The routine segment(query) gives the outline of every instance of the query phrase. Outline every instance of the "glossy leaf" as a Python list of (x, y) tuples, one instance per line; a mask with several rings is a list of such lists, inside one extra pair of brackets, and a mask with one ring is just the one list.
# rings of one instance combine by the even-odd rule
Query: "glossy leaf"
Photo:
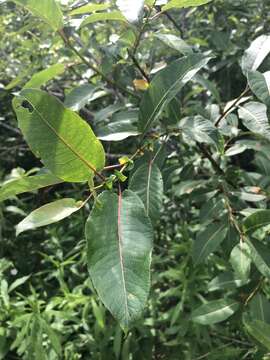
[(110, 6), (110, 4), (88, 4), (77, 8), (71, 11), (70, 14), (71, 16), (76, 15), (86, 14), (98, 11), (102, 11), (108, 9)]
[(219, 300), (214, 300), (202, 305), (194, 311), (192, 313), (192, 321), (204, 325), (209, 325), (221, 322), (227, 319), (235, 313), (239, 307), (239, 303), (232, 299), (223, 299)]
[(118, 195), (108, 191), (103, 192), (97, 199), (96, 204), (87, 221), (86, 228), (86, 235), (88, 247), (88, 266), (91, 278), (94, 285), (101, 300), (125, 330), (141, 315), (147, 299), (150, 283), (150, 264), (153, 236), (153, 230), (149, 219), (146, 214), (143, 203), (137, 195), (130, 190), (126, 190), (123, 194)]
[(57, 222), (69, 216), (73, 213), (79, 210), (82, 206), (76, 200), (69, 198), (58, 200), (47, 204), (35, 210), (31, 213), (23, 220), (17, 225), (16, 230), (16, 234), (17, 236), (23, 232), (28, 230), (32, 230), (44, 226)]
[(139, 121), (139, 129), (143, 134), (152, 126), (159, 117), (164, 109), (177, 94), (186, 83), (203, 67), (208, 63), (211, 58), (198, 54), (193, 54), (179, 59), (178, 59), (162, 70), (153, 78), (148, 89), (144, 95), (140, 106)]
[(230, 256), (230, 262), (232, 266), (235, 273), (235, 276), (240, 278), (241, 279), (248, 279), (251, 265), (250, 248), (245, 242), (240, 242), (242, 243), (237, 244), (233, 249)]
[(252, 241), (248, 241), (248, 245), (249, 245), (251, 250), (250, 255), (253, 262), (257, 268), (261, 273), (263, 275), (266, 277), (270, 278), (270, 251), (268, 247), (261, 242), (255, 239), (252, 239)]
[(250, 102), (240, 107), (239, 112), (239, 117), (242, 119), (243, 123), (250, 131), (261, 135), (268, 139), (270, 139), (270, 126), (268, 120), (267, 113), (267, 109), (266, 105), (263, 104), (258, 102)]
[(50, 186), (61, 183), (63, 181), (50, 173), (43, 173), (32, 176), (25, 176), (21, 178), (7, 182), (0, 189), (0, 202), (5, 200), (16, 195), (26, 192), (37, 190), (44, 187)]
[(247, 282), (243, 279), (239, 279), (235, 278), (231, 272), (225, 272), (213, 279), (208, 285), (208, 291), (210, 292), (220, 290), (232, 290), (242, 286)]
[(165, 44), (168, 46), (184, 55), (188, 55), (194, 52), (191, 46), (187, 44), (184, 40), (177, 36), (172, 34), (168, 34), (158, 33), (154, 35)]
[(159, 219), (160, 213), (162, 207), (163, 191), (163, 184), (162, 175), (157, 165), (150, 160), (140, 166), (135, 172), (131, 178), (129, 185), (129, 189), (135, 192), (141, 199), (144, 203), (147, 215), (149, 216), (153, 223)]
[(94, 100), (107, 94), (104, 90), (101, 90), (94, 86), (90, 84), (85, 84), (75, 88), (66, 96), (64, 104), (66, 107), (74, 111), (78, 111), (81, 109), (90, 102)]
[(113, 11), (109, 12), (95, 13), (89, 16), (82, 22), (81, 27), (97, 22), (102, 21), (122, 21), (126, 22), (126, 20), (125, 18), (120, 11)]
[(243, 227), (246, 233), (252, 233), (258, 229), (265, 226), (270, 224), (270, 210), (257, 210), (246, 218), (245, 219), (243, 223)]
[(64, 64), (55, 64), (46, 69), (39, 72), (33, 75), (31, 79), (25, 84), (23, 88), (39, 88), (50, 80), (59, 75), (65, 72), (65, 68)]
[(251, 71), (249, 72), (248, 73), (248, 82), (250, 87), (252, 91), (258, 98), (260, 100), (268, 106), (270, 106), (270, 71), (263, 73), (263, 74), (257, 71)]
[(94, 134), (89, 125), (85, 122), (75, 113), (67, 109), (54, 97), (40, 90), (25, 89), (13, 100), (13, 104), (18, 120), (19, 126), (25, 138), (34, 154), (41, 159), (45, 166), (53, 173), (60, 178), (66, 181), (77, 182), (87, 181), (93, 174), (96, 170), (100, 170), (104, 167), (105, 157), (103, 148), (101, 144)]
[(128, 21), (132, 23), (138, 21), (143, 11), (144, 4), (144, 0), (135, 0), (137, 1), (131, 0), (116, 0), (116, 4), (119, 9)]
[(249, 309), (250, 315), (253, 320), (259, 320), (269, 324), (270, 322), (270, 303), (266, 297), (266, 296), (260, 293), (257, 293), (252, 299), (249, 304)]
[(243, 56), (241, 65), (243, 72), (243, 73), (247, 75), (248, 71), (253, 71), (257, 70), (264, 60), (269, 53), (270, 51), (270, 36), (268, 35), (261, 35), (253, 41), (249, 48), (246, 50)]
[(208, 3), (212, 1), (213, 0), (170, 0), (166, 5), (162, 7), (162, 11), (165, 11), (174, 8), (183, 8), (200, 6)]
[(34, 0), (12, 0), (16, 3), (24, 7), (36, 16), (44, 20), (55, 31), (60, 29), (64, 26), (63, 21), (63, 15), (61, 11), (61, 9), (57, 1), (53, 0), (44, 0), (40, 1)]
[(251, 320), (245, 319), (244, 321), (244, 325), (249, 334), (270, 351), (270, 325), (265, 323), (265, 322), (258, 320)]
[(213, 223), (207, 226), (207, 228), (203, 230), (198, 233), (196, 239), (193, 244), (192, 254), (195, 265), (203, 262), (210, 254), (216, 250), (225, 238), (228, 230), (228, 224), (225, 220), (221, 222)]

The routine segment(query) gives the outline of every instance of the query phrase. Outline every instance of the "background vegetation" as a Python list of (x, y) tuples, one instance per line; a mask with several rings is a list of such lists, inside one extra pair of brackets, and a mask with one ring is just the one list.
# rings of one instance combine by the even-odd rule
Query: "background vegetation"
[[(162, 172), (164, 188), (162, 213), (156, 225), (151, 272), (151, 289), (149, 299), (143, 314), (126, 335), (98, 298), (88, 276), (84, 224), (93, 205), (92, 200), (82, 209), (61, 222), (16, 236), (16, 225), (34, 209), (62, 197), (86, 198), (87, 192), (81, 184), (65, 183), (13, 197), (0, 203), (0, 359), (65, 359), (69, 360), (86, 359), (184, 359), (188, 360), (211, 359), (266, 359), (270, 348), (270, 315), (269, 296), (270, 254), (268, 228), (262, 226), (270, 223), (268, 212), (264, 223), (259, 219), (252, 223), (259, 229), (252, 235), (253, 243), (239, 247), (244, 225), (248, 231), (250, 225), (243, 220), (257, 210), (267, 210), (269, 203), (270, 152), (268, 123), (253, 123), (253, 128), (234, 106), (230, 115), (223, 117), (226, 104), (240, 95), (245, 102), (262, 100), (257, 91), (253, 96), (241, 67), (244, 52), (256, 38), (269, 33), (270, 1), (242, 0), (215, 0), (202, 6), (168, 10), (160, 15), (160, 6), (144, 8), (144, 21), (132, 25), (124, 21), (104, 20), (115, 4), (95, 14), (102, 13), (104, 18), (92, 19), (89, 24), (81, 24), (90, 15), (71, 13), (88, 1), (68, 1), (61, 3), (65, 21), (64, 32), (53, 32), (44, 21), (12, 1), (0, 1), (0, 112), (0, 180), (3, 186), (9, 181), (33, 174), (42, 166), (32, 153), (21, 135), (11, 103), (12, 99), (35, 74), (57, 64), (55, 76), (42, 84), (42, 88), (62, 101), (67, 101), (71, 91), (79, 88), (79, 97), (87, 99), (73, 108), (90, 124), (94, 131), (104, 142), (107, 166), (115, 165), (120, 157), (133, 155), (141, 147), (139, 137), (118, 138), (120, 133), (136, 131), (136, 112), (147, 87), (147, 80), (152, 80), (158, 70), (192, 51), (213, 57), (206, 67), (182, 89), (173, 106), (167, 108), (159, 122), (148, 132), (147, 143), (137, 154), (134, 168), (124, 174), (130, 178), (143, 159), (152, 156)], [(182, 123), (183, 119), (193, 119), (199, 115), (214, 124), (219, 118), (219, 134), (212, 129), (199, 128), (198, 123)], [(195, 240), (207, 241), (214, 233), (218, 235), (205, 255), (196, 255)], [(231, 317), (220, 315), (220, 302), (231, 298), (238, 308), (231, 307)], [(270, 62), (267, 56), (260, 68), (260, 74), (270, 69)], [(245, 257), (244, 270), (239, 265), (241, 255)], [(218, 317), (206, 317), (214, 308)], [(203, 304), (211, 305), (202, 309)]]

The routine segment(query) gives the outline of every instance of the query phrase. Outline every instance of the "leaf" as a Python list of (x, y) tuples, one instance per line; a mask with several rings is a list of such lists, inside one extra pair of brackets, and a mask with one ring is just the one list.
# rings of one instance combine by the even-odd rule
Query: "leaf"
[(208, 291), (210, 292), (218, 290), (232, 290), (242, 286), (247, 283), (246, 282), (246, 281), (242, 279), (235, 279), (232, 273), (230, 272), (224, 272), (224, 273), (214, 278), (208, 285)]
[(250, 272), (251, 262), (250, 251), (250, 247), (244, 242), (240, 242), (242, 243), (237, 244), (233, 249), (230, 256), (230, 262), (232, 266), (236, 276), (237, 277), (241, 279), (248, 279)]
[(57, 334), (53, 329), (47, 322), (47, 321), (41, 318), (40, 317), (40, 322), (43, 330), (47, 335), (53, 348), (57, 355), (62, 356), (62, 350), (61, 343)]
[(75, 88), (66, 96), (64, 104), (66, 107), (74, 111), (78, 111), (81, 109), (90, 102), (94, 100), (107, 94), (104, 90), (102, 90), (97, 87), (90, 84), (85, 84)]
[(219, 300), (211, 301), (207, 303), (202, 305), (194, 311), (192, 313), (192, 321), (204, 325), (209, 325), (221, 322), (227, 319), (235, 313), (239, 307), (239, 303), (232, 299), (221, 299)]
[(268, 120), (267, 113), (267, 109), (266, 105), (263, 104), (258, 102), (249, 102), (243, 106), (239, 107), (239, 116), (242, 120), (244, 125), (252, 132), (259, 134), (266, 138), (270, 140), (270, 126)]
[(37, 209), (32, 212), (16, 226), (16, 236), (27, 230), (31, 230), (57, 222), (69, 216), (80, 209), (81, 207), (76, 200), (69, 198), (58, 200), (47, 204)]
[(260, 228), (270, 224), (270, 210), (258, 210), (247, 217), (246, 217), (243, 223), (243, 228), (245, 232), (250, 234)]
[(55, 64), (46, 69), (39, 72), (33, 75), (31, 79), (24, 85), (23, 89), (30, 88), (39, 88), (50, 80), (57, 76), (65, 72), (65, 66), (62, 64)]
[(26, 276), (24, 276), (15, 280), (11, 285), (8, 290), (8, 293), (10, 293), (16, 289), (18, 287), (24, 284), (30, 277), (30, 275)]
[(153, 231), (150, 221), (145, 212), (144, 206), (139, 197), (130, 190), (126, 190), (123, 194), (118, 195), (108, 191), (103, 192), (97, 199), (96, 203), (87, 221), (86, 228), (86, 235), (88, 247), (88, 267), (91, 278), (101, 300), (119, 322), (122, 328), (126, 329), (141, 315), (147, 299), (150, 283), (150, 265), (153, 237)]
[(88, 4), (83, 6), (82, 6), (73, 10), (69, 13), (71, 16), (76, 15), (78, 15), (90, 13), (98, 11), (102, 11), (108, 9), (110, 6), (110, 4)]
[(101, 125), (97, 127), (97, 136), (100, 140), (107, 141), (120, 141), (132, 136), (136, 136), (140, 134), (139, 133), (136, 125), (138, 120), (138, 111), (125, 111), (114, 114), (110, 122), (106, 124)]
[(137, 1), (131, 0), (117, 0), (116, 3), (117, 6), (127, 20), (132, 23), (136, 23), (139, 19), (140, 18), (143, 11), (144, 4), (144, 0), (135, 0)]
[(195, 265), (202, 263), (210, 254), (216, 250), (225, 238), (228, 230), (228, 224), (225, 220), (217, 223), (213, 223), (207, 226), (207, 228), (203, 230), (198, 233), (196, 239), (193, 244), (192, 255)]
[(268, 106), (270, 106), (270, 71), (263, 73), (263, 74), (257, 71), (251, 71), (249, 72), (248, 73), (248, 82), (250, 87), (252, 91), (258, 98), (260, 100)]
[(168, 66), (162, 70), (153, 78), (147, 91), (145, 92), (141, 103), (139, 115), (139, 130), (144, 133), (156, 122), (164, 109), (177, 94), (186, 83), (203, 67), (208, 63), (211, 58), (209, 57), (205, 57), (200, 54), (194, 54), (181, 58), (173, 62)]
[(124, 16), (122, 15), (120, 11), (113, 11), (109, 12), (95, 13), (87, 17), (82, 23), (80, 27), (82, 27), (96, 22), (103, 21), (122, 21), (126, 22), (126, 20)]
[(270, 51), (270, 36), (266, 35), (261, 35), (252, 42), (250, 46), (245, 52), (242, 58), (241, 66), (244, 74), (247, 75), (248, 71), (253, 71), (257, 70), (264, 60), (269, 53)]
[(210, 120), (208, 120), (199, 115), (194, 117), (189, 117), (182, 119), (179, 126), (182, 130), (184, 134), (193, 140), (200, 143), (204, 143), (212, 145), (215, 145), (217, 149), (221, 152), (223, 151), (224, 143), (223, 138), (220, 133)]
[(263, 294), (257, 293), (252, 299), (249, 304), (249, 309), (252, 320), (259, 320), (269, 324), (270, 322), (270, 303), (266, 297)]
[(19, 126), (26, 140), (34, 154), (41, 159), (45, 166), (53, 173), (60, 178), (66, 181), (75, 182), (81, 182), (86, 181), (97, 171), (103, 169), (105, 161), (105, 156), (103, 148), (101, 144), (94, 134), (89, 125), (85, 122), (75, 113), (67, 109), (54, 97), (40, 90), (29, 89), (25, 89), (13, 100), (13, 104), (18, 120)]
[(252, 241), (248, 240), (248, 244), (251, 250), (250, 255), (253, 262), (262, 275), (268, 278), (270, 278), (270, 252), (269, 248), (259, 241), (254, 239), (252, 239)]
[(12, 0), (16, 3), (24, 7), (28, 10), (34, 15), (44, 20), (47, 24), (51, 26), (52, 29), (56, 31), (62, 29), (64, 25), (63, 22), (63, 15), (60, 7), (58, 3), (54, 0), (38, 0), (40, 1), (34, 0)]
[(184, 8), (198, 6), (203, 5), (208, 3), (213, 0), (171, 0), (166, 5), (162, 7), (162, 11), (166, 11), (173, 8)]
[(249, 334), (259, 342), (266, 348), (270, 351), (270, 325), (263, 322), (264, 321), (256, 320), (249, 320), (244, 317), (244, 325)]
[(61, 183), (63, 181), (50, 173), (43, 173), (33, 176), (28, 176), (30, 177), (25, 176), (21, 178), (7, 182), (0, 189), (0, 202), (5, 200), (16, 195), (26, 192), (37, 190), (44, 187), (50, 186)]
[(141, 165), (135, 172), (131, 178), (129, 184), (129, 189), (136, 193), (140, 197), (143, 202), (145, 206), (146, 212), (154, 224), (159, 218), (162, 207), (163, 193), (163, 184), (162, 175), (157, 165), (151, 160)]
[(158, 33), (154, 35), (156, 37), (163, 42), (168, 46), (184, 55), (188, 55), (194, 52), (191, 46), (187, 44), (184, 40), (179, 37), (172, 34), (168, 34)]

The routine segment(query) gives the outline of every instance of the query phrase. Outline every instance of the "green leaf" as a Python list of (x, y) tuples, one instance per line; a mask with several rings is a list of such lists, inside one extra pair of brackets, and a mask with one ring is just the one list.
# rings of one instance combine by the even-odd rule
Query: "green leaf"
[(174, 8), (183, 8), (200, 6), (208, 3), (212, 1), (213, 0), (171, 0), (166, 5), (162, 7), (162, 11), (165, 11)]
[(110, 4), (88, 4), (83, 6), (82, 6), (73, 10), (69, 13), (71, 16), (76, 15), (78, 15), (90, 13), (98, 11), (102, 11), (108, 9), (110, 6)]
[(37, 190), (44, 187), (50, 186), (61, 183), (63, 181), (50, 173), (43, 173), (33, 176), (28, 176), (30, 177), (25, 176), (21, 178), (7, 182), (0, 189), (0, 202), (5, 200), (16, 195), (26, 192)]
[(16, 3), (24, 7), (28, 10), (34, 15), (44, 20), (47, 24), (51, 26), (52, 29), (56, 31), (62, 29), (64, 25), (63, 22), (63, 15), (60, 7), (58, 3), (54, 0), (38, 0), (40, 1), (34, 0), (12, 0)]
[(230, 256), (230, 262), (232, 266), (235, 273), (236, 277), (239, 277), (241, 279), (248, 279), (250, 272), (251, 262), (250, 251), (250, 247), (244, 242), (240, 242), (242, 243), (237, 244), (233, 249)]
[(249, 334), (259, 342), (266, 348), (270, 351), (270, 325), (263, 322), (264, 321), (256, 320), (250, 320), (246, 318), (248, 317), (244, 317), (244, 321), (243, 322), (245, 327)]
[(24, 284), (30, 277), (30, 275), (29, 275), (27, 276), (26, 276), (16, 279), (11, 285), (8, 290), (8, 293), (10, 293), (20, 286)]
[(270, 210), (258, 210), (247, 217), (246, 217), (243, 223), (243, 228), (246, 233), (252, 233), (258, 229), (265, 226), (270, 224)]
[(223, 321), (227, 319), (235, 313), (239, 307), (239, 303), (232, 299), (222, 299), (218, 300), (212, 301), (202, 305), (194, 311), (192, 313), (192, 321), (204, 325), (208, 325), (218, 323)]
[(267, 109), (266, 105), (263, 104), (258, 102), (250, 102), (239, 108), (239, 116), (242, 120), (244, 125), (252, 132), (259, 134), (266, 138), (270, 140), (270, 126), (268, 120), (267, 113)]
[(69, 216), (80, 209), (81, 207), (76, 200), (69, 198), (58, 200), (47, 204), (35, 210), (31, 213), (23, 220), (17, 225), (16, 230), (16, 236), (27, 230), (31, 230), (57, 222)]
[(157, 74), (151, 82), (149, 87), (143, 97), (140, 108), (139, 117), (139, 130), (144, 133), (156, 122), (164, 109), (183, 87), (198, 71), (208, 63), (211, 58), (209, 57), (205, 57), (200, 54), (193, 54), (186, 57), (181, 58), (173, 62), (168, 66)]
[(107, 92), (98, 88), (98, 87), (94, 86), (90, 84), (85, 84), (75, 88), (66, 96), (64, 104), (66, 107), (74, 111), (78, 111), (81, 109), (90, 102), (107, 94)]
[(242, 286), (247, 283), (246, 282), (246, 281), (242, 279), (235, 279), (232, 273), (230, 272), (224, 272), (223, 274), (219, 275), (212, 280), (208, 285), (208, 291), (210, 292), (220, 290), (232, 290)]
[(250, 46), (245, 52), (242, 58), (241, 66), (244, 74), (247, 75), (248, 72), (257, 70), (264, 60), (269, 53), (270, 51), (270, 36), (268, 35), (261, 35), (252, 42)]
[(140, 166), (135, 172), (131, 178), (129, 184), (129, 189), (133, 191), (140, 197), (143, 202), (145, 206), (146, 212), (154, 224), (159, 219), (162, 206), (163, 194), (163, 184), (162, 175), (157, 165), (150, 160)]
[(136, 136), (139, 135), (138, 128), (137, 130), (138, 112), (136, 111), (122, 111), (124, 112), (119, 112), (113, 115), (112, 118), (108, 123), (97, 126), (97, 131), (96, 129), (97, 136), (100, 140), (105, 141), (120, 141), (132, 136)]
[(168, 34), (158, 33), (154, 35), (166, 45), (179, 52), (184, 55), (188, 55), (194, 52), (191, 46), (187, 44), (184, 40), (179, 37), (172, 34)]
[(41, 318), (40, 319), (40, 323), (44, 332), (46, 333), (48, 337), (53, 348), (57, 355), (62, 356), (62, 349), (60, 340), (57, 334), (53, 329), (47, 322), (47, 321)]
[(57, 76), (65, 72), (65, 66), (62, 64), (55, 64), (46, 69), (39, 72), (33, 75), (31, 79), (24, 85), (23, 89), (30, 88), (39, 88), (50, 80)]
[(252, 299), (249, 304), (249, 310), (252, 320), (259, 320), (269, 324), (270, 322), (270, 303), (266, 297), (263, 294), (257, 293)]
[(249, 72), (248, 73), (248, 82), (250, 87), (252, 91), (258, 98), (260, 100), (268, 106), (270, 106), (270, 71), (263, 73), (263, 74), (257, 71), (251, 71)]
[(220, 133), (210, 120), (208, 120), (199, 115), (191, 118), (189, 117), (182, 119), (179, 126), (182, 130), (184, 134), (193, 140), (201, 143), (205, 143), (211, 145), (215, 145), (217, 149), (221, 152), (223, 151), (224, 143), (223, 138)]
[(53, 173), (60, 178), (66, 181), (75, 182), (80, 182), (87, 181), (97, 171), (103, 169), (105, 161), (105, 156), (103, 148), (101, 144), (94, 134), (89, 125), (84, 121), (74, 112), (65, 108), (56, 98), (40, 90), (24, 89), (13, 101), (13, 106), (16, 112), (20, 128), (26, 140), (34, 154), (41, 159), (45, 166)]
[(137, 195), (130, 190), (126, 190), (123, 194), (118, 195), (108, 191), (103, 192), (97, 199), (96, 204), (91, 213), (87, 221), (86, 228), (86, 235), (88, 247), (88, 265), (91, 278), (101, 300), (119, 322), (122, 328), (126, 329), (141, 315), (147, 299), (150, 283), (150, 265), (153, 237), (153, 230), (149, 219), (146, 214), (143, 203)]
[(253, 240), (248, 240), (248, 246), (249, 244), (251, 250), (250, 255), (253, 262), (257, 268), (261, 273), (263, 275), (268, 278), (270, 278), (270, 251), (268, 247), (259, 241), (255, 239), (251, 239)]
[(95, 13), (89, 16), (82, 22), (81, 27), (97, 22), (102, 21), (122, 21), (126, 22), (126, 18), (124, 17), (120, 11), (113, 11), (109, 12)]
[(224, 217), (224, 221), (219, 222), (208, 225), (206, 229), (203, 230), (198, 233), (196, 239), (193, 244), (192, 255), (195, 265), (202, 263), (210, 254), (216, 250), (225, 238), (228, 230), (228, 224)]

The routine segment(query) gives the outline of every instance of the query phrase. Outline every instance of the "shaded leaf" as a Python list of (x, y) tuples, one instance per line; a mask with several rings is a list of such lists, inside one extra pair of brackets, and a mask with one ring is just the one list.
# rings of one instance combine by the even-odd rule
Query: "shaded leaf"
[(257, 71), (251, 71), (249, 72), (248, 73), (248, 82), (250, 87), (252, 91), (258, 98), (260, 100), (268, 106), (270, 106), (270, 71), (263, 73), (263, 74)]
[(193, 50), (191, 46), (187, 44), (184, 40), (179, 37), (172, 34), (168, 34), (159, 33), (155, 34), (155, 38), (156, 37), (166, 44), (168, 46), (184, 55), (187, 55), (193, 53)]
[(255, 231), (260, 228), (270, 224), (270, 210), (258, 210), (256, 211), (247, 217), (245, 219), (243, 223), (243, 228), (245, 232), (250, 233), (254, 232)]
[(254, 338), (266, 348), (270, 351), (270, 325), (263, 322), (264, 321), (256, 320), (250, 320), (246, 318), (248, 317), (244, 317), (244, 321), (243, 322), (246, 329), (250, 335)]
[(249, 245), (251, 250), (250, 255), (253, 262), (257, 268), (261, 273), (263, 275), (268, 278), (270, 278), (270, 251), (268, 247), (259, 241), (255, 239), (253, 239), (248, 241), (248, 245)]
[(223, 299), (219, 300), (214, 300), (202, 305), (194, 311), (192, 313), (192, 320), (197, 323), (204, 325), (208, 325), (218, 323), (223, 321), (227, 319), (235, 313), (239, 307), (239, 303), (232, 299)]
[(164, 109), (177, 94), (186, 83), (203, 67), (208, 63), (211, 58), (198, 54), (193, 54), (179, 59), (178, 59), (162, 70), (153, 78), (148, 89), (144, 95), (140, 106), (139, 119), (139, 130), (143, 133), (145, 133), (159, 117)]
[(140, 166), (135, 172), (131, 178), (129, 184), (129, 189), (135, 192), (141, 199), (144, 203), (147, 215), (149, 216), (153, 223), (159, 219), (162, 206), (163, 192), (163, 184), (162, 175), (157, 165), (150, 160)]
[(269, 324), (270, 322), (270, 303), (267, 298), (263, 294), (259, 293), (257, 293), (252, 299), (249, 304), (249, 309), (252, 320), (259, 320)]
[(25, 176), (21, 178), (7, 182), (0, 189), (0, 202), (5, 200), (16, 195), (26, 192), (37, 190), (44, 187), (50, 186), (61, 183), (63, 181), (50, 173), (43, 173), (33, 176), (28, 176), (30, 177)]
[(137, 195), (130, 190), (126, 190), (123, 194), (115, 195), (117, 194), (107, 191), (103, 192), (97, 199), (96, 204), (91, 213), (87, 221), (86, 228), (86, 235), (88, 247), (88, 266), (91, 278), (101, 300), (119, 322), (122, 328), (127, 329), (141, 314), (146, 302), (149, 290), (150, 282), (150, 264), (153, 236), (153, 232), (151, 224), (146, 214), (143, 203)]

